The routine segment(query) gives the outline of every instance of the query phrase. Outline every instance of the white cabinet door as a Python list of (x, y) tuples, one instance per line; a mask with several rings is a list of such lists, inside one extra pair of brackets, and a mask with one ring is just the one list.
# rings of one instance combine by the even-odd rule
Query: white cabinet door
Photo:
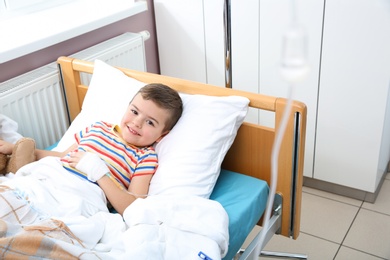
[[(231, 5), (232, 44), (232, 62), (231, 66), (232, 72), (232, 88), (257, 93), (259, 93), (259, 67), (260, 39), (259, 35), (260, 29), (260, 1), (256, 0), (247, 0), (243, 1), (237, 0), (232, 0)], [(254, 110), (250, 110), (246, 119), (246, 121), (258, 123), (259, 113)]]
[(206, 82), (206, 64), (205, 47), (204, 30), (203, 7), (203, 1), (197, 0), (155, 0), (154, 3), (160, 64), (160, 70), (163, 75), (173, 76), (200, 82)]
[(205, 52), (204, 54), (206, 58), (206, 83), (218, 86), (225, 87), (225, 66), (224, 62), (225, 58), (224, 41), (225, 34), (224, 33), (224, 8), (224, 0), (218, 0), (208, 1), (204, 1), (204, 16)]
[(388, 0), (326, 0), (326, 15), (324, 21), (324, 29), (318, 115), (317, 130), (317, 135), (314, 178), (351, 187), (365, 191), (374, 192), (383, 174), (386, 170), (390, 150), (389, 135), (389, 108), (388, 92), (390, 81), (390, 5)]
[[(313, 167), (316, 124), (319, 73), (321, 49), (322, 29), (324, 0), (299, 0), (295, 2), (295, 6), (290, 5), (295, 1), (278, 0), (271, 1), (260, 1), (259, 56), (259, 93), (269, 95), (286, 97), (288, 92), (289, 85), (281, 76), (280, 68), (282, 49), (282, 37), (287, 32), (291, 25), (292, 15), (292, 8), (295, 8), (295, 12), (298, 22), (305, 31), (307, 40), (307, 58), (310, 70), (309, 74), (303, 82), (294, 85), (293, 98), (305, 103), (308, 109), (307, 120), (305, 155), (304, 176), (313, 177)], [(270, 122), (273, 120), (272, 115), (265, 113), (260, 115), (260, 121), (265, 122)]]

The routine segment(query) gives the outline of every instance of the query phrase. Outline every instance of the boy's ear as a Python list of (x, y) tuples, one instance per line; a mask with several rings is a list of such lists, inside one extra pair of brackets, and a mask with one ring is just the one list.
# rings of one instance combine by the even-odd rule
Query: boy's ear
[(161, 139), (167, 135), (170, 131), (171, 130), (168, 130), (162, 134), (155, 142), (157, 143), (161, 141)]

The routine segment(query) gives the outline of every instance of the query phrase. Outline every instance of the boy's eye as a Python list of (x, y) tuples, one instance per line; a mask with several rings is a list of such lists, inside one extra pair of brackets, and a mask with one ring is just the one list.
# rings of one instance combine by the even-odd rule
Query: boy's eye
[(153, 126), (154, 126), (154, 122), (150, 120), (147, 120), (147, 124)]
[(133, 109), (131, 109), (131, 112), (136, 115), (138, 114), (138, 111), (137, 111)]

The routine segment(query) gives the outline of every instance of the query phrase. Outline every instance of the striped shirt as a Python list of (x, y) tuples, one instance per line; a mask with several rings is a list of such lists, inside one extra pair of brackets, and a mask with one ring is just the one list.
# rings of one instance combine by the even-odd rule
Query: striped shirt
[[(100, 121), (95, 123), (83, 130), (75, 134), (75, 139), (78, 145), (76, 151), (92, 152), (98, 154), (106, 163), (110, 171), (109, 177), (120, 187), (127, 189), (132, 179), (137, 176), (148, 175), (154, 174), (158, 166), (158, 160), (157, 155), (153, 147), (137, 147), (127, 143), (122, 139), (118, 133), (120, 133), (119, 126)], [(87, 179), (87, 175), (70, 166), (69, 163), (69, 158), (70, 154), (69, 153), (60, 160), (62, 160), (64, 168), (73, 173), (83, 178)]]

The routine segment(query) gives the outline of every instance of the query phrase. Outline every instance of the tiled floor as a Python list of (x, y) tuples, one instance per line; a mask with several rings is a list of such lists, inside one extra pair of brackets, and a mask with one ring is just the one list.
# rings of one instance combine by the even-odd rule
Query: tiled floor
[[(274, 236), (264, 249), (269, 251), (288, 252), (306, 254), (310, 260), (325, 260), (329, 259), (340, 260), (373, 260), (390, 259), (390, 173), (387, 175), (379, 194), (374, 204), (340, 196), (333, 194), (305, 187), (303, 190), (303, 196), (301, 218), (301, 233), (297, 240), (294, 240), (279, 236)], [(252, 235), (258, 232), (259, 228), (255, 228)], [(272, 259), (263, 257), (259, 259)]]

